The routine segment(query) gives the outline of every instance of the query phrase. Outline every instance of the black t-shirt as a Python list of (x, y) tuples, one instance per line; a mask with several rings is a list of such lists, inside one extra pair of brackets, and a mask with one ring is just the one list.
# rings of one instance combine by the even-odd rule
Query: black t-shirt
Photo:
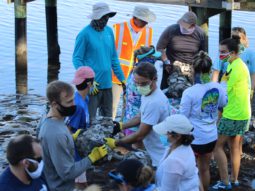
[(166, 28), (164, 32), (161, 35), (159, 40), (157, 44), (157, 49), (166, 49), (166, 54), (169, 60), (170, 60), (172, 64), (174, 61), (178, 61), (186, 63), (192, 63), (193, 59), (194, 56), (201, 50), (205, 50), (205, 33), (200, 27), (196, 25), (195, 27), (195, 31), (190, 35), (181, 34), (179, 24), (175, 24)]

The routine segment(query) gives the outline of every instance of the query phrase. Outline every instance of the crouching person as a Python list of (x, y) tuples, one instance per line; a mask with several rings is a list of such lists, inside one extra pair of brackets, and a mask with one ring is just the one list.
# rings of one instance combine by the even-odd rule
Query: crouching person
[(72, 115), (75, 113), (76, 107), (74, 104), (74, 91), (71, 85), (61, 81), (54, 81), (49, 84), (47, 88), (47, 98), (50, 105), (50, 109), (46, 117), (41, 120), (39, 126), (40, 130), (39, 134), (39, 138), (41, 141), (43, 149), (43, 157), (45, 164), (44, 172), (46, 177), (47, 182), (51, 191), (69, 191), (74, 189), (75, 182), (75, 178), (82, 174), (83, 172), (91, 166), (91, 164), (104, 157), (107, 153), (105, 146), (97, 147), (93, 148), (93, 149), (89, 156), (75, 163), (74, 156), (74, 150), (75, 152), (74, 142), (71, 134), (68, 128), (65, 124), (64, 118)]
[(157, 77), (157, 71), (155, 67), (151, 64), (146, 62), (142, 62), (135, 68), (134, 73), (134, 83), (138, 91), (142, 96), (141, 101), (140, 113), (136, 116), (125, 123), (124, 124), (116, 122), (115, 129), (122, 130), (137, 126), (139, 125), (138, 130), (134, 133), (123, 138), (117, 140), (110, 138), (106, 138), (106, 143), (112, 148), (113, 148), (122, 144), (130, 144), (142, 141), (144, 145), (152, 160), (152, 166), (157, 167), (161, 158), (162, 158), (165, 149), (162, 142), (161, 144), (160, 136), (153, 131), (152, 126), (157, 124), (163, 121), (166, 117), (170, 115), (170, 109), (167, 97), (164, 94), (156, 85)]
[(13, 138), (9, 143), (7, 147), (7, 158), (9, 165), (1, 175), (0, 178), (0, 191), (36, 191), (34, 190), (41, 191), (48, 191), (47, 187), (44, 181), (41, 177), (44, 164), (42, 160), (42, 149), (39, 140), (29, 135), (20, 135), (20, 136)]

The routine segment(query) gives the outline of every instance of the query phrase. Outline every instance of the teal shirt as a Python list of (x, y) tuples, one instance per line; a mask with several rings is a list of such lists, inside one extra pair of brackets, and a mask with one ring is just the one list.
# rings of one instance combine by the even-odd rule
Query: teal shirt
[(120, 65), (116, 50), (115, 45), (114, 37), (112, 29), (110, 27), (106, 26), (103, 31), (98, 32), (91, 27), (91, 25), (88, 25), (79, 33), (76, 39), (75, 46), (73, 54), (73, 64), (76, 69), (82, 66), (89, 66), (94, 70), (95, 74), (95, 81), (99, 83), (99, 89), (106, 89), (112, 87), (112, 70), (121, 82), (125, 79), (122, 71)]

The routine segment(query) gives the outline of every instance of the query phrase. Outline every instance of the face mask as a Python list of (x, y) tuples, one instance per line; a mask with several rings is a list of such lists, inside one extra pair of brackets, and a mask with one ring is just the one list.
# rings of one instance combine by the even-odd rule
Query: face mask
[(61, 107), (56, 109), (58, 110), (58, 111), (61, 115), (62, 116), (71, 116), (75, 113), (76, 109), (76, 105), (70, 106), (71, 107), (66, 107), (62, 105), (59, 103), (57, 104)]
[(76, 85), (77, 90), (81, 90), (79, 91), (85, 90), (88, 86), (89, 81), (92, 85), (93, 84), (94, 78), (89, 79), (84, 80), (84, 82), (80, 83), (82, 84)]
[(105, 16), (100, 19), (98, 20), (93, 20), (91, 21), (91, 25), (95, 30), (99, 32), (103, 30), (105, 26), (106, 26), (109, 19), (109, 16)]
[(42, 173), (44, 165), (44, 163), (42, 159), (39, 164), (36, 160), (30, 159), (26, 159), (29, 161), (38, 165), (37, 169), (33, 172), (30, 172), (26, 167), (25, 170), (29, 176), (33, 179), (36, 179), (40, 177)]
[(227, 62), (228, 61), (230, 57), (230, 53), (223, 53), (219, 55), (219, 59), (223, 62)]
[(240, 44), (239, 47), (239, 54), (242, 54), (244, 52), (245, 48), (246, 47), (242, 44)]
[(187, 29), (183, 27), (180, 25), (178, 26), (180, 26), (180, 30), (182, 34), (184, 34), (189, 35), (193, 33), (195, 29), (195, 27), (194, 27)]
[(149, 84), (145, 86), (137, 86), (137, 89), (138, 93), (144, 96), (147, 96), (151, 91), (150, 84)]

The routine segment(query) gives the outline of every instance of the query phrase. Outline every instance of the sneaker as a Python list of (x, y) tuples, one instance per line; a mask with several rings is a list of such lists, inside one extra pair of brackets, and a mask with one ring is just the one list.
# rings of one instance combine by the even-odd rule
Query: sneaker
[(217, 183), (213, 186), (211, 187), (215, 190), (231, 190), (232, 188), (230, 181), (228, 185), (227, 185), (221, 181), (217, 181)]
[(240, 184), (238, 180), (234, 182), (231, 182), (231, 186), (233, 187), (237, 187), (241, 185)]

